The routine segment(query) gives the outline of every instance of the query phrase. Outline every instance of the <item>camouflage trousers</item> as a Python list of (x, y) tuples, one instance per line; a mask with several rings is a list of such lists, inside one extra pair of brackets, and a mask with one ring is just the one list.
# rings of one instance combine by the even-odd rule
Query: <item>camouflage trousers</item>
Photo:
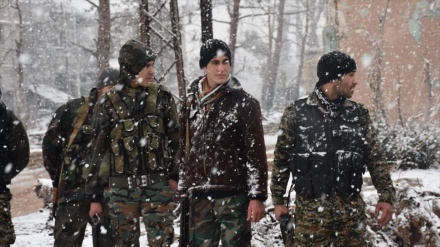
[(248, 198), (246, 194), (239, 195), (215, 199), (199, 198), (190, 198), (190, 206), (189, 223), (190, 227), (189, 238), (190, 247), (201, 246), (208, 247), (219, 246), (220, 239), (223, 247), (243, 247), (250, 246), (251, 236), (251, 223), (247, 219)]
[(173, 198), (174, 194), (167, 180), (164, 182), (160, 182), (144, 188), (108, 188), (104, 193), (110, 207), (112, 219), (112, 225), (115, 242), (115, 246), (126, 246), (135, 247), (139, 246), (140, 228), (139, 219), (141, 215), (146, 229), (148, 241), (148, 246), (152, 247), (161, 246), (170, 246), (174, 240), (174, 231), (173, 224), (174, 216), (173, 212), (175, 205)]
[(14, 243), (16, 238), (11, 218), (11, 213), (10, 211), (11, 207), (10, 202), (12, 198), (12, 194), (8, 191), (3, 194), (0, 195), (0, 246), (5, 247), (9, 246)]
[[(75, 202), (64, 202), (59, 204), (55, 216), (54, 239), (55, 237), (54, 246), (57, 247), (81, 247), (83, 241), (86, 227), (88, 222), (91, 222), (89, 215), (90, 206), (90, 202), (82, 201), (77, 201)], [(109, 211), (107, 206), (103, 205), (103, 212), (106, 218), (101, 220), (99, 238), (99, 246), (113, 246), (113, 240), (111, 232)]]
[(360, 196), (353, 198), (341, 198), (337, 197), (324, 200), (318, 199), (306, 199), (297, 195), (296, 201), (295, 224), (295, 246), (338, 246), (343, 247), (354, 246), (358, 247), (371, 246), (371, 243), (367, 242), (367, 236), (365, 220), (366, 219), (365, 210), (365, 204)]

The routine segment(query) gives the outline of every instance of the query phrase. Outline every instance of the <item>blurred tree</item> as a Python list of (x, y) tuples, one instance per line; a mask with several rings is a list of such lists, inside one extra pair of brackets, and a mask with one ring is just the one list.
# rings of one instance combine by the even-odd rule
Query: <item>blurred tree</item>
[(210, 0), (200, 0), (201, 18), (201, 23), (202, 43), (203, 43), (208, 40), (213, 38), (213, 34), (212, 15), (212, 1)]
[(111, 40), (110, 39), (111, 19), (110, 21), (110, 0), (99, 0), (99, 6), (97, 7), (98, 11), (98, 38), (96, 46), (97, 62), (97, 76), (104, 69), (109, 68), (110, 44)]

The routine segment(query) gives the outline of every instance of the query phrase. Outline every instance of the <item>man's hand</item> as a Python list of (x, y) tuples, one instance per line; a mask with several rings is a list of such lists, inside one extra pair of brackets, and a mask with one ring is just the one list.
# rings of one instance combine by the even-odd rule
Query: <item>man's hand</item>
[(248, 208), (247, 220), (253, 222), (257, 222), (261, 220), (265, 215), (265, 206), (263, 202), (259, 200), (250, 200)]
[(176, 193), (178, 187), (178, 183), (174, 180), (173, 179), (169, 179), (168, 181), (171, 188), (174, 193)]
[(280, 221), (280, 216), (283, 214), (288, 214), (288, 209), (286, 205), (274, 205), (274, 209), (275, 215), (277, 221)]
[(90, 206), (89, 215), (90, 218), (93, 222), (93, 218), (95, 214), (97, 214), (99, 218), (103, 219), (104, 217), (102, 210), (102, 208), (101, 203), (92, 202)]
[(376, 208), (374, 216), (376, 219), (379, 214), (380, 211), (382, 211), (382, 215), (380, 219), (378, 220), (378, 224), (380, 228), (384, 226), (389, 223), (389, 222), (392, 218), (393, 212), (393, 207), (391, 204), (384, 202), (378, 202), (376, 206)]

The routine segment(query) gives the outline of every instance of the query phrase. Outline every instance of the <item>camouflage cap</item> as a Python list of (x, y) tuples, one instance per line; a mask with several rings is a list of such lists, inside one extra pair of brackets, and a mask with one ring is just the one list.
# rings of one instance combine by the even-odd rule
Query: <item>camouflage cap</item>
[(134, 40), (130, 40), (124, 44), (120, 50), (118, 60), (120, 66), (121, 78), (124, 83), (125, 83), (127, 79), (132, 80), (147, 64), (147, 63), (155, 59), (157, 55), (151, 48), (138, 41)]
[(111, 68), (110, 68), (103, 69), (98, 78), (98, 80), (96, 84), (96, 87), (99, 89), (103, 88), (107, 86), (114, 86), (118, 84), (119, 82), (119, 70)]

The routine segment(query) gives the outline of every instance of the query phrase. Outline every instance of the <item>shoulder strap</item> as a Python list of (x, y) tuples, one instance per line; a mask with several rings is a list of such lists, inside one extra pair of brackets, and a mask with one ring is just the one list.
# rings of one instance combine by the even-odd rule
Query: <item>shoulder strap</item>
[(155, 83), (151, 83), (151, 84), (148, 88), (148, 99), (146, 102), (146, 104), (145, 113), (150, 114), (148, 113), (153, 113), (156, 111), (158, 94), (159, 84)]
[[(109, 91), (108, 96), (120, 119), (125, 119), (130, 117), (130, 112), (127, 107), (125, 103), (123, 101), (120, 95), (117, 91)], [(156, 110), (157, 100), (158, 96), (159, 84), (155, 83), (152, 83), (147, 89), (148, 94), (146, 102), (145, 113), (149, 114), (150, 113), (154, 113)]]
[(190, 137), (189, 130), (190, 132), (189, 118), (191, 103), (192, 102), (188, 99), (190, 98), (186, 98), (185, 106), (186, 114), (186, 127), (185, 146), (185, 163), (186, 165), (189, 159), (190, 145)]
[(69, 141), (67, 147), (68, 150), (76, 137), (88, 114), (90, 108), (89, 105), (89, 97), (84, 97), (84, 105), (80, 107), (82, 108), (86, 108), (85, 110), (81, 111), (81, 115), (80, 115), (76, 118), (77, 120), (75, 123), (74, 128), (69, 138)]

